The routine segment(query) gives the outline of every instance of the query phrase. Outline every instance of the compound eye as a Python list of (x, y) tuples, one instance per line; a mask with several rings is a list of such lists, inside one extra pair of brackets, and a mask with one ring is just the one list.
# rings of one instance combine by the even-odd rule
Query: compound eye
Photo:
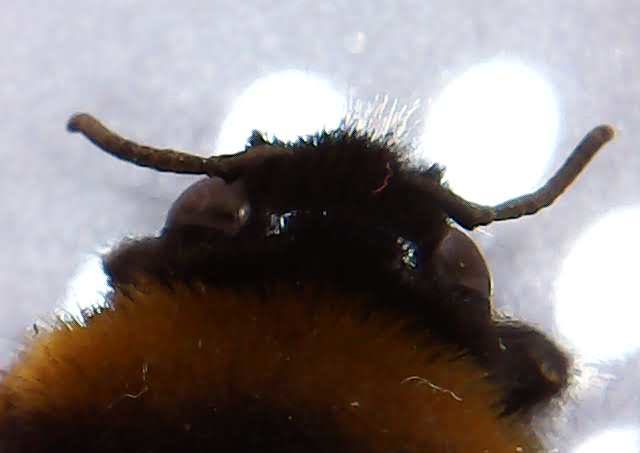
[(164, 229), (173, 229), (185, 226), (194, 226), (214, 229), (232, 235), (237, 233), (248, 220), (250, 212), (250, 206), (243, 180), (237, 180), (228, 185), (221, 177), (206, 177), (188, 187), (173, 204), (168, 213)]
[(472, 290), (484, 297), (490, 298), (492, 291), (492, 281), (490, 272), (484, 257), (475, 243), (465, 232), (450, 226), (449, 230), (434, 252), (433, 258), (434, 269), (438, 279), (446, 286), (461, 286)]

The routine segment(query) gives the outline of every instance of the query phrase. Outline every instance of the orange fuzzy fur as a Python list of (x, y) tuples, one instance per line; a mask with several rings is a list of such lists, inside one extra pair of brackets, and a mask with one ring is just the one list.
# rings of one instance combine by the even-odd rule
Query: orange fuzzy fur
[(0, 385), (0, 424), (9, 412), (26, 420), (37, 414), (63, 413), (83, 417), (94, 410), (108, 411), (122, 403), (143, 405), (166, 422), (189, 426), (191, 422), (174, 409), (176, 400), (208, 405), (221, 413), (240, 396), (262, 400), (281, 410), (304, 407), (326, 415), (352, 440), (372, 452), (406, 451), (413, 452), (507, 453), (539, 451), (533, 436), (515, 420), (499, 418), (493, 405), (499, 398), (498, 390), (489, 382), (484, 371), (468, 356), (460, 358), (457, 353), (426, 334), (410, 334), (401, 320), (380, 314), (363, 318), (360, 303), (318, 288), (274, 288), (263, 294), (205, 287), (172, 289), (147, 281), (142, 289), (129, 287), (113, 296), (114, 307), (91, 318), (86, 326), (65, 323), (36, 336)]

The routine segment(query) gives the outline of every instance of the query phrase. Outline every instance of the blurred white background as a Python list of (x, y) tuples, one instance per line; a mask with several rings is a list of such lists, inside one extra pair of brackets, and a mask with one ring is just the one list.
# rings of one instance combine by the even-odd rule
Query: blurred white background
[(338, 124), (350, 100), (386, 95), (406, 106), (420, 100), (412, 135), (422, 156), (446, 165), (452, 188), (475, 202), (494, 203), (530, 190), (545, 180), (589, 129), (602, 121), (614, 124), (619, 134), (564, 197), (537, 216), (491, 226), (473, 234), (484, 248), (494, 273), (495, 306), (544, 328), (578, 356), (576, 386), (564, 407), (544, 424), (549, 444), (560, 452), (640, 452), (640, 329), (636, 273), (640, 256), (640, 173), (640, 109), (640, 8), (635, 0), (451, 1), (398, 0), (394, 1), (158, 1), (34, 0), (5, 3), (0, 20), (0, 99), (4, 114), (0, 124), (1, 188), (0, 282), (4, 297), (0, 304), (0, 363), (6, 365), (33, 319), (47, 316), (66, 299), (72, 305), (96, 299), (96, 290), (104, 287), (95, 253), (124, 236), (156, 233), (172, 200), (193, 179), (156, 173), (125, 164), (97, 151), (84, 140), (65, 131), (67, 117), (78, 110), (94, 113), (114, 129), (141, 142), (208, 153), (238, 151), (253, 127), (286, 139)]

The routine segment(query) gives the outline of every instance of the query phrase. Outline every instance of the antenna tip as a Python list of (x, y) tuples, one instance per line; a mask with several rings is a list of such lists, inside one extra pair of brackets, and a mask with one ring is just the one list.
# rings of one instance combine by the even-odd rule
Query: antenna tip
[(591, 131), (589, 135), (593, 137), (598, 139), (601, 143), (605, 143), (609, 141), (614, 138), (616, 134), (616, 130), (610, 125), (604, 124), (605, 125), (600, 125), (596, 127)]
[(91, 115), (84, 113), (77, 113), (73, 115), (68, 121), (66, 127), (69, 132), (80, 132), (84, 129), (83, 125), (87, 124), (87, 122), (95, 121)]

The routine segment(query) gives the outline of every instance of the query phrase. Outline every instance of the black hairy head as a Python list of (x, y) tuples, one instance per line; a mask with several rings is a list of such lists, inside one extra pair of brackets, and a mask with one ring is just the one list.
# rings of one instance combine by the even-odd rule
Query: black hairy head
[[(67, 436), (70, 420), (50, 410), (69, 403), (70, 413), (99, 415), (82, 419), (85, 429), (99, 432), (81, 443), (98, 451), (121, 451), (118, 435), (145, 432), (144, 445), (130, 447), (162, 452), (216, 448), (220, 451), (294, 451), (290, 438), (304, 451), (432, 451), (469, 451), (468, 446), (488, 451), (537, 451), (538, 443), (525, 424), (532, 411), (561, 394), (569, 379), (569, 357), (539, 330), (496, 314), (491, 304), (491, 274), (481, 252), (463, 229), (532, 214), (554, 202), (613, 133), (609, 126), (598, 126), (586, 136), (555, 175), (539, 190), (495, 206), (482, 206), (460, 198), (443, 183), (443, 169), (437, 165), (417, 166), (407, 158), (409, 151), (390, 134), (381, 137), (348, 125), (289, 142), (268, 139), (254, 131), (245, 149), (237, 154), (204, 158), (178, 151), (153, 149), (119, 137), (86, 113), (71, 118), (68, 127), (120, 159), (161, 171), (205, 175), (175, 200), (159, 236), (124, 241), (103, 258), (112, 289), (107, 308), (87, 315), (84, 327), (59, 327), (37, 344), (0, 387), (0, 439), (15, 447), (44, 451), (38, 439), (44, 433), (70, 445), (79, 437)], [(91, 374), (86, 370), (117, 362), (114, 388), (95, 378), (98, 400), (77, 398), (68, 373)], [(39, 388), (52, 375), (37, 357), (61, 357), (69, 384), (58, 391)], [(126, 336), (104, 339), (114, 343), (87, 360), (70, 355), (69, 349), (87, 350), (103, 335), (103, 325)], [(457, 428), (457, 420), (467, 417), (475, 429)], [(215, 345), (202, 357), (205, 343)]]
[[(79, 114), (70, 119), (69, 130), (81, 132), (104, 150), (120, 158), (162, 171), (207, 174), (211, 179), (195, 183), (174, 204), (162, 236), (126, 244), (107, 257), (106, 268), (114, 283), (129, 282), (144, 271), (168, 281), (203, 281), (221, 285), (263, 285), (266, 280), (330, 282), (342, 291), (367, 292), (376, 308), (405, 312), (415, 328), (429, 330), (475, 356), (507, 388), (503, 403), (505, 413), (525, 411), (558, 393), (566, 382), (569, 360), (539, 333), (530, 328), (513, 324), (507, 328), (493, 317), (490, 303), (491, 277), (482, 257), (470, 238), (450, 224), (454, 221), (467, 228), (537, 212), (560, 195), (613, 133), (609, 126), (598, 126), (583, 139), (560, 170), (539, 190), (495, 206), (480, 206), (460, 198), (443, 184), (440, 166), (417, 167), (406, 160), (407, 150), (393, 140), (393, 134), (376, 138), (371, 131), (361, 131), (347, 125), (289, 142), (267, 139), (257, 131), (252, 134), (244, 151), (234, 155), (204, 158), (168, 150), (152, 150), (116, 136), (88, 114)], [(209, 219), (213, 211), (228, 220), (214, 225)], [(543, 373), (548, 367), (546, 356), (553, 365), (553, 373)], [(198, 206), (193, 208), (192, 192), (199, 196)], [(191, 217), (190, 222), (175, 222), (178, 217)]]

